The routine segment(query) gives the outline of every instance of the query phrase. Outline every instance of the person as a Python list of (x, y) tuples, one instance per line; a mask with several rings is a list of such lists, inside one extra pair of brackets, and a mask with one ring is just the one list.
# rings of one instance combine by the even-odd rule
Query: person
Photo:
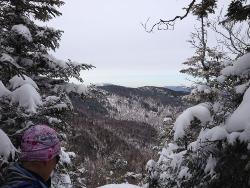
[(4, 184), (0, 188), (50, 188), (50, 177), (60, 158), (59, 158), (61, 150), (60, 145), (59, 139), (55, 130), (51, 128), (46, 125), (37, 125), (30, 128), (25, 131), (22, 137), (21, 143), (21, 147), (20, 162), (15, 163), (9, 167), (4, 178)]

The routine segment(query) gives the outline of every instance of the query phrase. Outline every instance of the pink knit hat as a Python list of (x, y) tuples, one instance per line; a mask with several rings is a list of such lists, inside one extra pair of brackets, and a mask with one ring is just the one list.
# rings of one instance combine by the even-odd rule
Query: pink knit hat
[(21, 153), (20, 160), (25, 161), (48, 161), (52, 159), (56, 156), (60, 154), (61, 149), (60, 146), (60, 142), (57, 136), (57, 134), (55, 130), (51, 128), (46, 125), (37, 125), (32, 127), (25, 131), (22, 137), (21, 148)]

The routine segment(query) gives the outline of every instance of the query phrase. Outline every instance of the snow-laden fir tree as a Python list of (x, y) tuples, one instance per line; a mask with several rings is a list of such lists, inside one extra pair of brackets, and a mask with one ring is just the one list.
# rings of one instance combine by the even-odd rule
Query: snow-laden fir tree
[[(67, 119), (72, 106), (67, 94), (69, 92), (75, 92), (82, 93), (86, 91), (79, 86), (66, 83), (72, 78), (83, 81), (80, 75), (80, 71), (92, 68), (92, 66), (86, 64), (74, 62), (70, 60), (64, 61), (56, 58), (48, 53), (52, 50), (56, 50), (59, 46), (59, 41), (63, 32), (37, 23), (45, 22), (61, 14), (57, 9), (65, 3), (60, 0), (1, 0), (0, 3), (0, 123), (1, 127), (10, 137), (16, 148), (18, 148), (19, 138), (22, 132), (29, 127), (37, 123), (44, 123), (49, 125), (58, 130), (65, 141), (68, 138), (66, 133), (70, 133), (70, 127), (67, 123)], [(65, 157), (61, 157), (67, 161), (67, 152), (62, 152)], [(1, 160), (7, 161), (6, 155), (2, 155)], [(66, 171), (61, 177), (67, 177)], [(12, 158), (14, 147), (8, 147), (12, 150)], [(66, 183), (70, 183), (69, 179)]]
[[(210, 63), (210, 58), (205, 54), (210, 51), (207, 47), (200, 51), (198, 46), (195, 56), (188, 60), (185, 64), (191, 66), (182, 72), (191, 74), (195, 77), (203, 78), (197, 86), (191, 93), (191, 98), (195, 98), (196, 105), (189, 108), (179, 115), (174, 124), (173, 129), (173, 140), (165, 144), (163, 148), (158, 161), (150, 160), (147, 165), (147, 169), (149, 173), (149, 187), (228, 187), (250, 187), (250, 170), (249, 166), (250, 162), (250, 128), (249, 124), (250, 96), (250, 56), (249, 52), (234, 60), (228, 61), (217, 54), (211, 59), (216, 65)], [(203, 37), (197, 38), (203, 41)]]

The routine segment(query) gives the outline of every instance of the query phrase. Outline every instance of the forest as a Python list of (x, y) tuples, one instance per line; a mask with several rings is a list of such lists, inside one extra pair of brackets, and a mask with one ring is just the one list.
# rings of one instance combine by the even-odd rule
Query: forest
[[(194, 17), (199, 25), (195, 27), (188, 41), (190, 48), (194, 49), (194, 54), (185, 61), (180, 72), (189, 76), (194, 84), (184, 91), (175, 91), (170, 89), (157, 87), (145, 87), (133, 88), (111, 85), (97, 86), (93, 85), (85, 86), (82, 71), (98, 68), (91, 64), (82, 63), (70, 59), (62, 60), (51, 54), (59, 48), (63, 31), (45, 25), (49, 21), (63, 14), (58, 10), (62, 5), (67, 6), (67, 2), (60, 0), (0, 0), (0, 159), (1, 163), (0, 174), (0, 185), (4, 184), (6, 171), (12, 163), (18, 163), (21, 154), (20, 145), (23, 132), (37, 124), (45, 124), (57, 131), (61, 144), (60, 160), (51, 178), (51, 187), (60, 188), (80, 187), (127, 188), (164, 188), (217, 187), (227, 188), (240, 187), (250, 187), (250, 88), (250, 3), (246, 0), (229, 0), (223, 10), (219, 7), (225, 1), (217, 0), (190, 0), (183, 4), (182, 14), (152, 23), (148, 21), (142, 23), (141, 28), (145, 33), (174, 32), (175, 26), (184, 22), (189, 17)], [(216, 42), (210, 41), (216, 35)], [(78, 82), (71, 83), (72, 78)]]

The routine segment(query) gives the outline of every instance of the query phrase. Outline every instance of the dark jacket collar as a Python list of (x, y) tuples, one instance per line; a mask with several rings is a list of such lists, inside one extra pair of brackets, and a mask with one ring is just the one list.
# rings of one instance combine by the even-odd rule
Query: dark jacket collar
[(24, 182), (29, 182), (32, 184), (38, 184), (36, 185), (40, 188), (48, 188), (51, 186), (47, 183), (49, 182), (45, 182), (42, 177), (35, 173), (22, 167), (19, 163), (14, 163), (8, 168), (5, 179), (5, 184), (8, 185), (15, 185)]
[(41, 176), (34, 172), (30, 170), (25, 168), (25, 167), (22, 166), (22, 164), (19, 164), (20, 168), (22, 168), (28, 172), (34, 176), (32, 177), (34, 177), (38, 180), (44, 184), (49, 187), (51, 187), (51, 178), (47, 181), (44, 180)]

